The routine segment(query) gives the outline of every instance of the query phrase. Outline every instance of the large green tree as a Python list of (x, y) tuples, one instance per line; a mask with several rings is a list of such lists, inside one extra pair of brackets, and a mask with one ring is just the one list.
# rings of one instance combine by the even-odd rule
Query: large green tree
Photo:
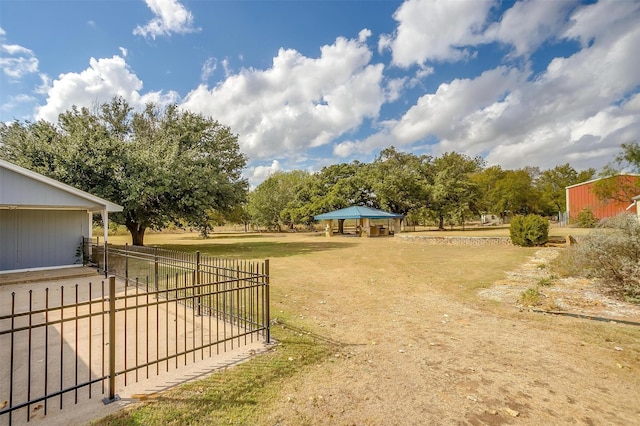
[[(373, 194), (368, 169), (370, 165), (355, 161), (351, 163), (342, 163), (324, 167), (318, 172), (310, 175), (304, 184), (296, 188), (296, 194), (294, 200), (288, 205), (287, 212), (295, 223), (303, 223), (309, 225), (314, 222), (314, 216), (320, 214), (354, 205), (377, 207), (376, 200)], [(341, 231), (343, 222), (339, 221), (339, 227)]]
[(539, 192), (541, 197), (542, 207), (546, 214), (551, 214), (566, 211), (566, 187), (592, 179), (595, 174), (595, 169), (591, 168), (578, 172), (568, 163), (543, 171), (536, 181), (535, 185)]
[(476, 186), (478, 193), (477, 207), (480, 213), (499, 213), (496, 207), (499, 196), (497, 192), (498, 184), (505, 177), (506, 173), (499, 165), (493, 165), (495, 166), (488, 167), (472, 175), (472, 179)]
[(501, 179), (497, 181), (490, 197), (495, 212), (502, 215), (515, 214), (528, 214), (540, 212), (540, 194), (534, 184), (534, 179), (529, 170), (525, 169), (517, 170), (505, 170)]
[(409, 153), (398, 152), (393, 146), (381, 151), (379, 155), (369, 167), (368, 175), (377, 202), (381, 208), (392, 212), (406, 215), (411, 211), (423, 205), (426, 194), (427, 184), (423, 170), (428, 164), (431, 158), (427, 156), (419, 156)]
[(445, 218), (458, 222), (463, 223), (468, 214), (478, 211), (479, 194), (476, 183), (472, 177), (482, 169), (484, 162), (480, 157), (471, 157), (454, 152), (450, 152), (434, 159), (429, 167), (424, 168), (428, 186), (427, 209), (437, 221), (439, 229), (444, 229)]
[(150, 103), (143, 112), (136, 112), (124, 99), (117, 97), (94, 110), (73, 108), (59, 116), (57, 125), (44, 122), (0, 124), (0, 157), (124, 206), (123, 213), (114, 214), (112, 218), (116, 223), (124, 224), (131, 234), (133, 245), (143, 245), (146, 229), (159, 229), (171, 223), (199, 226), (209, 218), (209, 211), (227, 212), (245, 199), (248, 182), (240, 175), (246, 163), (246, 156), (239, 151), (237, 135), (232, 134), (229, 128), (210, 118), (180, 110), (175, 105), (161, 109)]
[(284, 225), (290, 225), (294, 223), (289, 212), (291, 208), (291, 204), (294, 200), (299, 189), (303, 187), (309, 176), (308, 172), (300, 170), (296, 170), (287, 172), (279, 171), (272, 174), (249, 194), (249, 202), (247, 208), (250, 216), (253, 223), (271, 229), (281, 230)]

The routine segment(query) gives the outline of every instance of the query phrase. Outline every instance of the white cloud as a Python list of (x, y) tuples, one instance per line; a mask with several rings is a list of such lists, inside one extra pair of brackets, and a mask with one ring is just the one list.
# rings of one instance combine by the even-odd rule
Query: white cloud
[(138, 26), (133, 30), (132, 34), (154, 39), (158, 36), (168, 36), (172, 33), (188, 33), (200, 31), (193, 24), (194, 19), (192, 13), (185, 8), (181, 3), (176, 0), (145, 0), (146, 3), (156, 17), (143, 26)]
[(376, 118), (384, 99), (384, 92), (381, 87), (383, 65), (369, 65), (372, 54), (363, 42), (338, 38), (334, 44), (321, 47), (320, 58), (308, 58), (293, 50), (281, 49), (273, 61), (272, 67), (266, 70), (244, 69), (230, 76), (223, 82), (211, 89), (203, 85), (189, 93), (181, 107), (211, 116), (232, 127), (233, 131), (239, 134), (241, 147), (251, 158), (261, 159), (290, 157), (309, 148), (327, 144), (337, 137), (358, 127), (365, 118)]
[(570, 26), (564, 35), (569, 38), (574, 38), (580, 40), (583, 47), (587, 47), (592, 40), (596, 37), (599, 39), (610, 38), (618, 38), (621, 32), (625, 32), (631, 23), (637, 26), (640, 7), (640, 2), (609, 0), (600, 0), (599, 2), (579, 9), (574, 13), (570, 20)]
[(379, 50), (391, 49), (393, 64), (403, 67), (407, 67), (414, 64), (423, 64), (430, 61), (455, 61), (467, 58), (471, 53), (465, 48), (481, 42), (481, 35), (488, 12), (495, 3), (495, 0), (406, 0), (394, 14), (394, 18), (398, 23), (398, 27), (395, 33), (391, 35), (383, 35), (379, 41)]
[(269, 166), (257, 166), (252, 168), (248, 168), (246, 173), (251, 187), (254, 188), (274, 173), (283, 170), (278, 160), (273, 160)]
[(392, 134), (403, 145), (423, 139), (430, 135), (438, 135), (441, 139), (462, 138), (466, 136), (463, 128), (454, 125), (475, 111), (483, 109), (502, 98), (505, 94), (523, 82), (523, 76), (518, 70), (500, 67), (485, 72), (475, 79), (457, 79), (449, 83), (441, 84), (435, 93), (422, 96), (414, 106), (408, 110), (394, 128)]
[(369, 154), (378, 149), (390, 146), (399, 146), (399, 142), (390, 132), (393, 122), (389, 122), (387, 126), (381, 131), (360, 141), (356, 141), (350, 140), (339, 143), (333, 147), (333, 155), (340, 158), (350, 157), (359, 154)]
[(408, 78), (404, 77), (402, 78), (397, 78), (388, 80), (386, 86), (385, 95), (387, 102), (394, 102), (400, 99), (403, 90), (407, 84)]
[(119, 49), (122, 55), (122, 57), (126, 58), (128, 54), (128, 50), (127, 49), (123, 47), (119, 47)]
[(488, 42), (496, 40), (502, 43), (513, 45), (515, 49), (514, 54), (527, 56), (533, 52), (544, 42), (549, 38), (553, 38), (565, 27), (565, 20), (568, 12), (576, 4), (577, 0), (552, 1), (546, 0), (525, 0), (516, 3), (505, 12), (500, 22), (492, 24), (484, 34)]
[(358, 42), (359, 41), (360, 43), (364, 43), (372, 34), (371, 30), (367, 29), (364, 29), (359, 32)]
[(59, 114), (68, 110), (74, 105), (78, 107), (89, 107), (109, 101), (113, 96), (120, 96), (127, 100), (134, 108), (143, 108), (146, 103), (152, 102), (161, 106), (177, 102), (178, 94), (172, 91), (167, 93), (157, 92), (149, 92), (145, 94), (141, 94), (143, 83), (130, 69), (123, 58), (118, 55), (111, 58), (96, 59), (91, 58), (89, 67), (81, 72), (61, 74), (48, 88), (46, 104), (37, 109), (36, 119), (43, 119), (55, 123)]
[[(640, 129), (640, 96), (637, 91), (640, 86), (640, 56), (634, 53), (640, 45), (640, 2), (605, 2), (575, 8), (565, 36), (582, 41), (583, 49), (568, 57), (557, 57), (550, 62), (546, 70), (532, 79), (529, 70), (503, 66), (487, 71), (474, 79), (458, 79), (440, 85), (435, 93), (423, 95), (398, 121), (388, 121), (380, 132), (362, 140), (347, 141), (334, 147), (334, 154), (345, 157), (360, 153), (368, 153), (389, 145), (414, 147), (418, 144), (429, 144), (430, 153), (437, 154), (447, 151), (455, 151), (473, 155), (484, 155), (489, 164), (499, 164), (507, 168), (517, 168), (532, 164), (547, 168), (569, 160), (577, 168), (602, 165), (611, 159), (619, 149), (621, 143), (637, 140)], [(513, 40), (516, 51), (524, 54), (538, 43), (522, 44)], [(556, 25), (550, 33), (561, 31)], [(603, 25), (596, 16), (603, 16)]]
[(11, 44), (2, 44), (0, 47), (0, 66), (5, 74), (9, 77), (15, 79), (20, 79), (26, 75), (38, 72), (39, 61), (35, 56), (33, 51), (20, 45)]
[(36, 98), (32, 96), (24, 94), (21, 94), (16, 96), (10, 96), (7, 102), (0, 107), (3, 111), (9, 111), (15, 108), (18, 104), (32, 103), (36, 103)]
[(11, 55), (18, 55), (20, 54), (28, 56), (34, 56), (34, 52), (31, 50), (22, 46), (16, 45), (10, 45), (4, 44), (1, 46), (2, 50), (2, 51), (6, 52)]
[(0, 27), (0, 36), (4, 36), (6, 35), (6, 31)]
[(224, 68), (225, 77), (229, 77), (232, 73), (230, 66), (229, 60), (230, 59), (226, 58), (221, 61), (222, 62), (223, 70)]
[(202, 66), (201, 73), (201, 80), (202, 82), (206, 82), (209, 78), (215, 71), (217, 68), (217, 62), (216, 58), (208, 58)]

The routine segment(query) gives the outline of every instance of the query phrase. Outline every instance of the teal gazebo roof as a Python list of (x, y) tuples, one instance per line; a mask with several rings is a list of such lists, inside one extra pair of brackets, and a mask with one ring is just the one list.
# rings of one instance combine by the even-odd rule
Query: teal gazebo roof
[(390, 219), (403, 218), (404, 215), (387, 212), (377, 209), (361, 206), (350, 206), (352, 207), (345, 208), (322, 214), (314, 216), (314, 220), (328, 220), (351, 219), (361, 219), (365, 218), (372, 219)]

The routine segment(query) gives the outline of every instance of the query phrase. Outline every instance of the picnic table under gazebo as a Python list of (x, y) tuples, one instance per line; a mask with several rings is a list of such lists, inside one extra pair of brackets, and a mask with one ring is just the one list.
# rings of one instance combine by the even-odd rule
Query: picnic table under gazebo
[[(394, 234), (401, 232), (401, 223), (403, 215), (363, 206), (353, 206), (314, 216), (314, 219), (324, 221), (326, 225), (325, 230), (328, 237), (333, 236), (333, 225), (334, 221), (338, 221), (352, 219), (356, 220), (356, 232), (362, 237), (369, 237)], [(374, 225), (371, 221), (377, 219), (387, 219), (388, 226)]]

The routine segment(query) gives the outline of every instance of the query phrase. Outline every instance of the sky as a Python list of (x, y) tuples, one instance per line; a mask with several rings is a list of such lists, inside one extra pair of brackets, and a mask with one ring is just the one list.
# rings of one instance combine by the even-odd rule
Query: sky
[(238, 135), (241, 149), (249, 158), (244, 174), (254, 188), (275, 171), (301, 169), (313, 172), (332, 164), (355, 161), (371, 162), (382, 149), (393, 146), (399, 151), (438, 156), (451, 151), (484, 158), (488, 166), (497, 165), (510, 170), (535, 165), (543, 170), (569, 162), (575, 169), (600, 168), (612, 161), (623, 143), (640, 142), (640, 0), (503, 0), (277, 0), (1, 0), (0, 5), (0, 121), (56, 121), (59, 114), (74, 106), (91, 108), (119, 95), (140, 111), (149, 101), (161, 107), (171, 104), (216, 119)]

